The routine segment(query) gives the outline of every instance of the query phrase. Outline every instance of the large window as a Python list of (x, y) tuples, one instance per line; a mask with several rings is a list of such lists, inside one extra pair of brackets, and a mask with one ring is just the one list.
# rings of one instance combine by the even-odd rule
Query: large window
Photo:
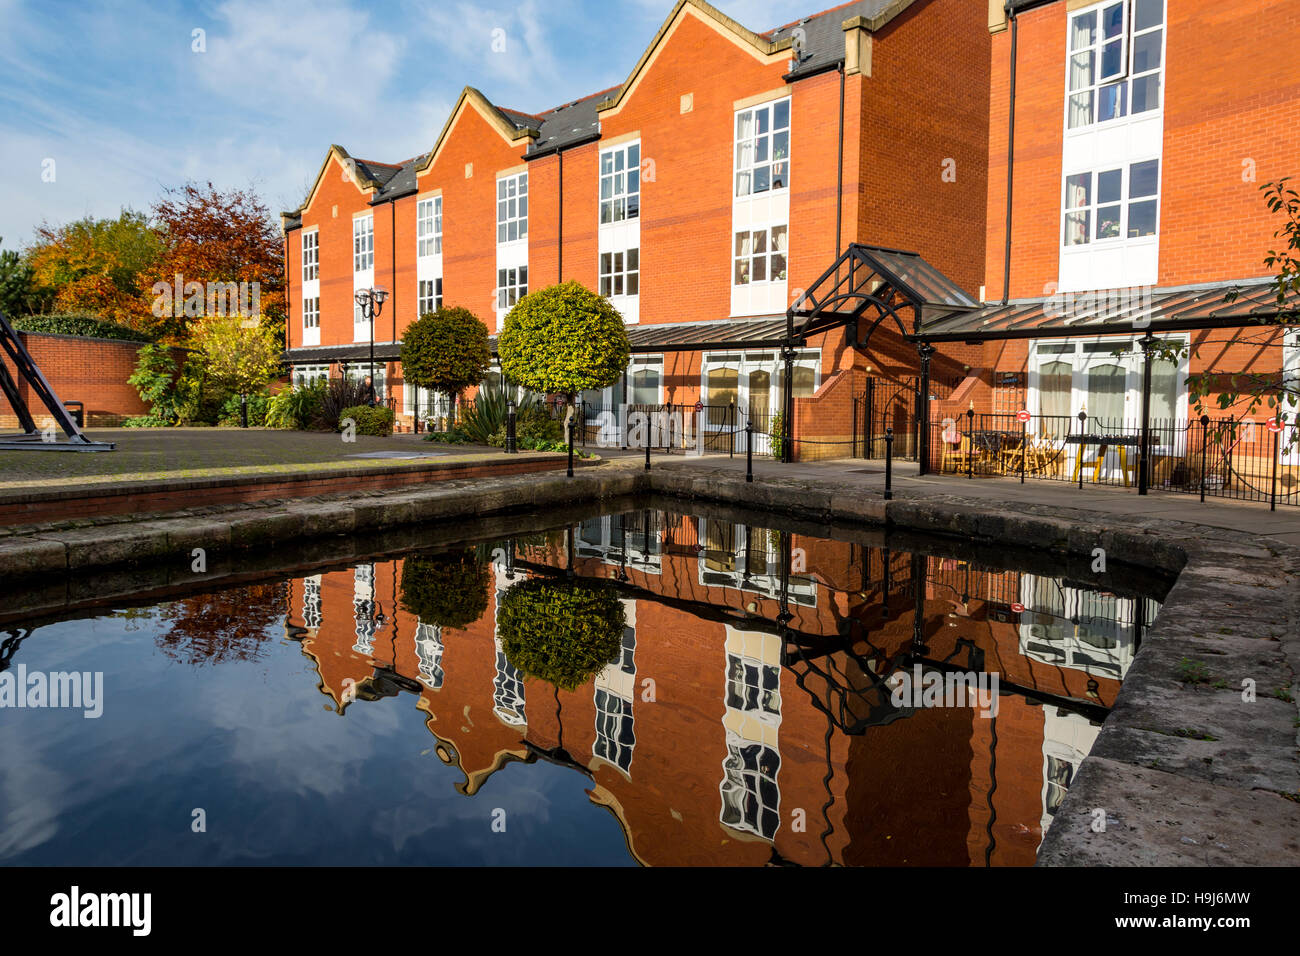
[(417, 313), (421, 316), (439, 310), (442, 305), (442, 278), (427, 280), (419, 280), (418, 287)]
[(735, 137), (735, 195), (739, 197), (788, 188), (789, 184), (790, 146), (790, 100), (786, 98), (778, 101), (738, 112), (736, 116)]
[(1074, 14), (1070, 17), (1067, 92), (1068, 127), (1074, 129), (1159, 109), (1161, 101), (1161, 70), (1163, 54), (1164, 0), (1116, 0)]
[(1153, 159), (1110, 170), (1072, 174), (1065, 176), (1063, 244), (1068, 247), (1097, 241), (1154, 236), (1157, 230), (1160, 169), (1158, 160)]
[(505, 177), (497, 181), (498, 189), (497, 218), (497, 243), (513, 242), (528, 237), (528, 174), (524, 172), (517, 175)]
[(631, 405), (650, 406), (662, 404), (663, 357), (659, 356), (636, 356), (631, 359), (628, 375), (630, 389), (628, 399)]
[(329, 364), (313, 364), (311, 365), (293, 365), (293, 383), (296, 388), (307, 387), (317, 381), (328, 381), (329, 375)]
[(361, 273), (373, 270), (374, 264), (374, 243), (373, 216), (368, 215), (353, 219), (354, 258), (354, 273)]
[(734, 262), (733, 285), (741, 285), (763, 282), (785, 281), (787, 276), (787, 248), (788, 226), (780, 225), (764, 229), (736, 232), (734, 239)]
[(314, 230), (302, 234), (302, 281), (307, 282), (319, 279), (319, 232)]
[(527, 294), (528, 289), (527, 266), (504, 268), (498, 270), (498, 300), (497, 307), (501, 310), (512, 308), (520, 298)]
[[(1043, 432), (1058, 438), (1078, 429), (1077, 414), (1084, 409), (1096, 427), (1134, 428), (1140, 424), (1143, 359), (1140, 346), (1125, 338), (1100, 338), (1091, 341), (1039, 342), (1033, 345), (1031, 355), (1031, 387), (1036, 389)], [(1154, 424), (1167, 423), (1184, 415), (1185, 370), (1172, 360), (1156, 356), (1152, 361), (1151, 419)]]
[(417, 255), (421, 257), (442, 254), (442, 197), (428, 198), (417, 203)]
[(312, 298), (307, 298), (302, 301), (302, 308), (303, 328), (305, 331), (319, 329), (320, 325), (320, 300), (317, 296)]
[(639, 296), (639, 249), (630, 249), (623, 252), (608, 252), (600, 254), (600, 271), (599, 275), (600, 291), (601, 296)]
[(600, 220), (602, 224), (638, 218), (640, 197), (640, 144), (637, 143), (605, 151), (600, 154)]

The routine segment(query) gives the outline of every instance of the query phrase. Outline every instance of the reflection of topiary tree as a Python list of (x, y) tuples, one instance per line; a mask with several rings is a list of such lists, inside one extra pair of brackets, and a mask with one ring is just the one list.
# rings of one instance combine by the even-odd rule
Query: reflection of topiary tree
[(558, 583), (540, 579), (530, 579), (514, 585), (503, 598), (497, 617), (498, 631), (505, 654), (511, 664), (527, 675), (543, 679), (564, 690), (571, 691), (582, 685), (616, 657), (621, 647), (625, 620), (624, 608), (611, 588), (581, 582)]
[(403, 565), (401, 584), (401, 604), (405, 610), (418, 616), (422, 623), (433, 624), (443, 628), (463, 629), (479, 619), (486, 611), (491, 577), (489, 569), (472, 548), (429, 556), (407, 558)]

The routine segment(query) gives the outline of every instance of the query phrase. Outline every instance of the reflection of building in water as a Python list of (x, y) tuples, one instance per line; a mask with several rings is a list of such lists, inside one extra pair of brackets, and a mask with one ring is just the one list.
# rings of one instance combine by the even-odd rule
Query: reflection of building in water
[(354, 613), (356, 642), (353, 649), (360, 654), (368, 654), (372, 651), (376, 630), (374, 591), (374, 564), (358, 565), (354, 570)]
[(780, 689), (782, 641), (777, 635), (741, 630), (726, 624), (726, 709), (723, 721), (726, 731), (727, 754), (723, 762), (724, 773), (720, 788), (722, 797), (721, 821), (730, 827), (751, 832), (769, 840), (773, 838), (780, 824), (780, 796), (777, 778), (781, 763), (778, 736), (781, 718), (781, 698)]
[[(456, 790), (473, 796), (505, 765), (561, 749), (591, 775), (590, 798), (618, 818), (635, 858), (652, 864), (859, 864), (1024, 865), (1032, 863), (1043, 832), (1096, 736), (1097, 726), (1071, 702), (1108, 707), (1155, 603), (1058, 586), (1053, 580), (1012, 571), (980, 569), (964, 561), (890, 551), (688, 517), (633, 512), (624, 520), (587, 524), (574, 535), (575, 574), (619, 586), (627, 623), (619, 653), (587, 685), (569, 693), (527, 681), (503, 654), (496, 632), (497, 607), (511, 583), (536, 574), (557, 574), (569, 565), (563, 535), (536, 538), (497, 559), (489, 583), (495, 595), (482, 619), (461, 630), (428, 626), (400, 608), (401, 560), (294, 581), (302, 593), (289, 603), (318, 624), (302, 643), (321, 673), (321, 689), (338, 703), (345, 678), (360, 683), (385, 668), (410, 678), (439, 759), (465, 774)], [(892, 710), (877, 684), (922, 644), (926, 661), (998, 672), (1005, 688), (995, 720), (980, 719), (971, 708)], [(1071, 623), (1067, 641), (1033, 631), (1045, 618)], [(1051, 648), (1067, 647), (1061, 661), (1030, 646), (1041, 639)], [(397, 637), (373, 640), (376, 619)], [(359, 620), (370, 621), (372, 640), (360, 641)], [(793, 554), (802, 554), (802, 571), (793, 571)], [(362, 698), (354, 706), (383, 706)]]
[(594, 756), (611, 764), (630, 776), (635, 740), (633, 709), (636, 686), (635, 648), (636, 644), (636, 601), (624, 600), (625, 626), (618, 656), (597, 674), (594, 681), (595, 726), (596, 735), (592, 750)]

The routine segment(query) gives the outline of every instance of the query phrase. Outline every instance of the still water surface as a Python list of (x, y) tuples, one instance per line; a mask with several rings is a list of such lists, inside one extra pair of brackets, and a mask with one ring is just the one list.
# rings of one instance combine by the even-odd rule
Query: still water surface
[[(0, 707), (0, 861), (7, 864), (1029, 865), (1114, 697), (1164, 591), (1121, 570), (1081, 581), (1042, 556), (977, 553), (953, 543), (770, 528), (774, 520), (721, 511), (705, 516), (642, 508), (536, 533), (289, 574), (209, 592), (1, 625), (0, 683), (20, 696), (35, 674), (102, 673), (102, 715), (88, 719), (76, 708)], [(896, 693), (900, 680), (952, 673), (1000, 683), (992, 701)]]

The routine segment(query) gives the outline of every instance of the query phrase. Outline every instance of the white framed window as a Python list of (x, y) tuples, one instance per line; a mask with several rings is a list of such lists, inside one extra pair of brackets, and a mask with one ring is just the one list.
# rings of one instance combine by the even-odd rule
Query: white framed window
[[(377, 401), (383, 404), (386, 400), (386, 363), (381, 360), (377, 360), (374, 367), (374, 376), (373, 381)], [(346, 375), (349, 380), (363, 382), (366, 377), (371, 374), (370, 366), (367, 360), (363, 359), (355, 364), (349, 365), (347, 369)]]
[(505, 310), (513, 307), (528, 291), (528, 266), (498, 268), (498, 301), (497, 306), (498, 310)]
[(603, 151), (600, 155), (599, 197), (600, 201), (600, 223), (605, 224), (638, 218), (640, 205), (640, 142)]
[(734, 236), (733, 259), (733, 285), (744, 285), (763, 282), (785, 282), (787, 277), (787, 254), (788, 226), (776, 225), (768, 228), (737, 231)]
[(306, 387), (317, 381), (329, 381), (329, 364), (313, 364), (309, 365), (294, 365), (292, 380), (295, 388)]
[(423, 257), (442, 254), (442, 196), (417, 201), (417, 257)]
[(1158, 228), (1158, 212), (1160, 185), (1160, 160), (1152, 159), (1107, 170), (1066, 174), (1063, 204), (1063, 245), (1067, 247), (1111, 240), (1135, 239), (1157, 235)]
[(528, 173), (524, 172), (498, 179), (497, 216), (497, 244), (512, 242), (528, 238)]
[(735, 196), (740, 197), (788, 188), (790, 173), (790, 99), (786, 98), (740, 111), (736, 113), (734, 154), (735, 170)]
[(303, 299), (302, 306), (303, 328), (306, 330), (319, 329), (320, 325), (320, 301), (318, 297)]
[(319, 233), (317, 229), (302, 234), (301, 260), (302, 264), (302, 281), (307, 282), (318, 280), (319, 276)]
[(443, 300), (442, 287), (443, 279), (439, 278), (418, 281), (417, 315), (421, 316), (441, 309)]
[(628, 370), (628, 404), (635, 406), (657, 406), (663, 403), (664, 360), (662, 355), (637, 355), (632, 357)]
[(354, 273), (362, 273), (372, 271), (374, 267), (374, 241), (373, 218), (372, 214), (353, 219), (354, 263)]
[(639, 249), (629, 249), (622, 252), (601, 252), (599, 266), (599, 282), (600, 294), (605, 297), (618, 296), (639, 296)]
[(1104, 3), (1070, 14), (1068, 32), (1066, 102), (1068, 129), (1076, 129), (1157, 110), (1161, 105), (1162, 69), (1164, 50), (1164, 0), (1108, 0)]

